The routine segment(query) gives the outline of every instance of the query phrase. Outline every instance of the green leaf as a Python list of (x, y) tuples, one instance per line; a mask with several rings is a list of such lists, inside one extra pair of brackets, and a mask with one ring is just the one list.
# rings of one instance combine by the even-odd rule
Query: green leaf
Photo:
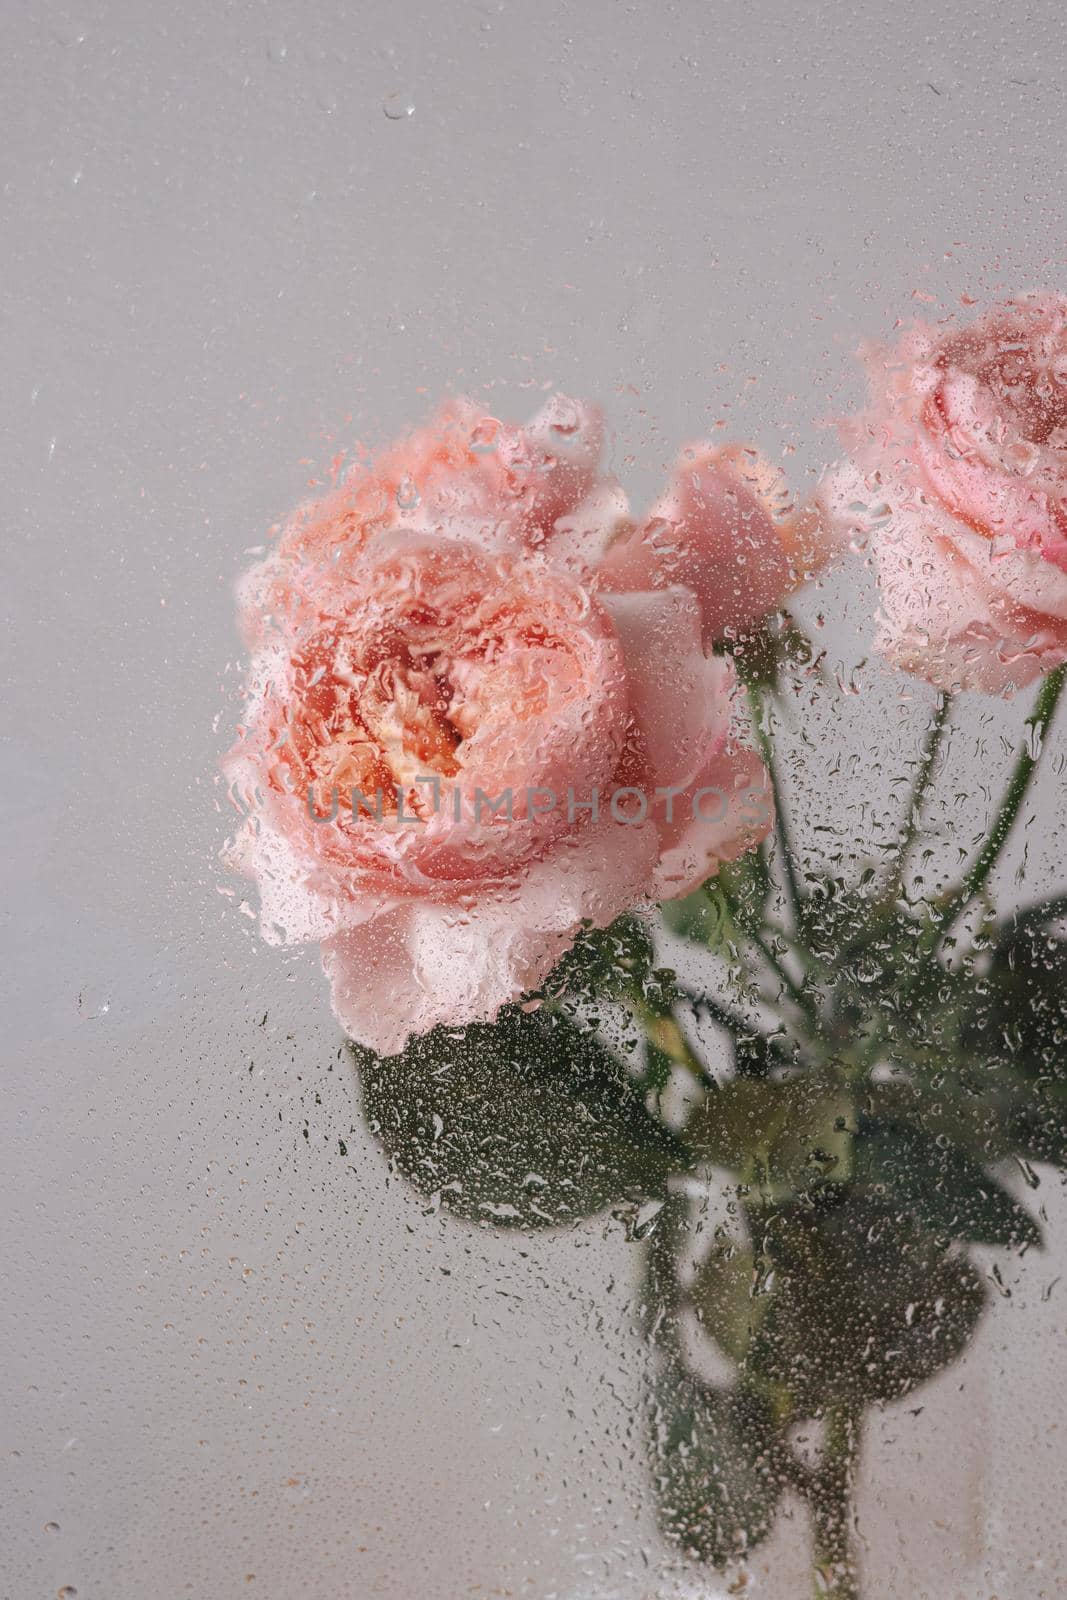
[(543, 1012), (528, 1014), (514, 1007), (493, 1024), (475, 1024), (463, 1030), (438, 1029), (412, 1043), (401, 1055), (384, 1060), (358, 1051), (365, 1119), (399, 1172), (420, 1192), (470, 1220), (527, 1228), (568, 1226), (620, 1200), (662, 1193), (669, 1172), (682, 1161), (681, 1146), (667, 1129), (653, 1120), (623, 1067), (597, 1040), (561, 1016)]
[(897, 902), (869, 896), (861, 886), (848, 886), (830, 877), (817, 880), (801, 911), (799, 935), (834, 986), (830, 1007), (838, 1028), (858, 1027), (873, 1013), (880, 1012), (895, 1041), (908, 1041), (923, 1049), (955, 1047), (959, 1009), (971, 998), (958, 976), (927, 956), (920, 944), (921, 925)]
[(782, 1064), (782, 1051), (763, 1035), (756, 1033), (743, 1034), (739, 1032), (732, 1035), (734, 1069), (738, 1079), (767, 1079), (774, 1069)]
[(713, 881), (732, 909), (733, 917), (739, 927), (746, 929), (758, 929), (763, 925), (765, 908), (771, 886), (771, 880), (764, 853), (757, 850), (749, 850), (735, 861), (721, 865)]
[(691, 1297), (697, 1321), (728, 1358), (736, 1362), (744, 1360), (754, 1331), (758, 1328), (769, 1305), (769, 1295), (756, 1293), (756, 1266), (751, 1250), (729, 1244), (716, 1247), (698, 1268), (691, 1291)]
[(1011, 1154), (1016, 1145), (1008, 1127), (1014, 1096), (988, 1074), (974, 1072), (951, 1061), (942, 1067), (933, 1082), (921, 1084), (898, 1080), (870, 1086), (865, 1096), (865, 1108), (873, 1121), (884, 1124), (907, 1124), (920, 1130), (943, 1146), (950, 1144), (970, 1154), (981, 1163), (998, 1161)]
[(650, 1456), (660, 1521), (665, 1533), (694, 1557), (713, 1566), (721, 1566), (753, 1549), (771, 1531), (783, 1484), (773, 1465), (774, 1426), (768, 1409), (757, 1398), (742, 1390), (721, 1391), (704, 1384), (673, 1362), (658, 1377), (654, 1388)]
[(584, 931), (555, 968), (544, 986), (544, 993), (553, 997), (566, 995), (577, 999), (592, 1000), (598, 997), (617, 999), (642, 990), (649, 979), (655, 956), (651, 933), (647, 923), (635, 916), (623, 916), (606, 928)]
[(745, 1362), (746, 1380), (773, 1395), (787, 1391), (798, 1416), (814, 1416), (830, 1403), (858, 1405), (899, 1399), (959, 1357), (974, 1332), (985, 1300), (983, 1284), (971, 1262), (882, 1202), (845, 1193), (813, 1208), (791, 1205), (769, 1219), (757, 1244), (773, 1274), (773, 1296), (762, 1322), (754, 1335)]
[(1006, 1135), (1012, 1149), (1032, 1160), (1046, 1162), (1061, 1167), (1067, 1167), (1067, 1082), (1035, 1080), (1024, 1097), (1017, 1097), (1006, 1121)]
[(855, 1148), (855, 1178), (895, 1206), (904, 1208), (933, 1233), (984, 1244), (1007, 1246), (1040, 1245), (1040, 1228), (1027, 1211), (988, 1173), (987, 1169), (965, 1151), (941, 1141), (921, 1128), (878, 1124), (865, 1128)]
[(964, 1047), (984, 1059), (996, 1060), (1031, 1078), (1048, 1076), (1067, 1081), (1067, 941), (1024, 915), (1018, 924), (1001, 930), (978, 1001), (966, 1023), (963, 1035)]
[(959, 1054), (971, 1066), (969, 1088), (986, 1110), (985, 1144), (988, 1151), (1017, 1152), (1031, 1159), (1067, 1166), (1067, 940), (1046, 924), (1064, 917), (1062, 901), (1052, 901), (1025, 911), (996, 931), (986, 966), (971, 979), (969, 1000), (959, 1028)]
[(748, 1078), (731, 1080), (699, 1107), (685, 1129), (685, 1140), (696, 1157), (739, 1174), (743, 1180), (786, 1191), (806, 1188), (828, 1178), (843, 1182), (851, 1174), (852, 1148), (856, 1126), (851, 1099), (832, 1073), (813, 1071), (800, 1078), (778, 1081)]
[(658, 1094), (665, 1088), (670, 1078), (674, 1065), (671, 1057), (650, 1039), (646, 1039), (643, 1050), (644, 1062), (643, 1082), (646, 1089)]
[(676, 935), (700, 944), (713, 953), (733, 960), (744, 939), (734, 921), (729, 901), (721, 891), (717, 890), (713, 878), (699, 890), (680, 899), (665, 902), (659, 907), (666, 927)]

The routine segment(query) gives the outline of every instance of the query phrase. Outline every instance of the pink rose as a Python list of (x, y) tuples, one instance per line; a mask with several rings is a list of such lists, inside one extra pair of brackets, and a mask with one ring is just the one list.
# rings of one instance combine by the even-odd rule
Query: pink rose
[(818, 495), (830, 519), (871, 547), (877, 566), (883, 606), (879, 645), (894, 662), (942, 687), (1011, 692), (1067, 660), (1067, 297), (1037, 296), (1016, 299), (994, 308), (970, 327), (914, 328), (895, 350), (865, 351), (873, 395), (869, 411), (845, 430), (854, 458), (829, 470)]
[(826, 562), (830, 553), (826, 527), (817, 506), (796, 509), (781, 473), (748, 447), (695, 444), (681, 452), (667, 490), (654, 506), (644, 524), (614, 542), (602, 567), (602, 586), (627, 590), (682, 584), (695, 591), (701, 606), (706, 644), (748, 633)]
[(271, 553), (240, 584), (242, 624), (253, 649), (245, 724), (224, 765), (246, 817), (228, 859), (259, 882), (263, 935), (273, 942), (320, 941), (337, 1017), (349, 1035), (385, 1055), (436, 1024), (481, 1021), (542, 982), (584, 923), (602, 927), (637, 903), (682, 896), (766, 833), (772, 815), (766, 776), (758, 759), (733, 738), (733, 666), (704, 652), (698, 594), (680, 582), (628, 591), (600, 586), (600, 569), (610, 542), (629, 527), (622, 490), (597, 472), (602, 427), (595, 411), (557, 397), (525, 428), (504, 426), (463, 401), (446, 404), (433, 421), (294, 518)]

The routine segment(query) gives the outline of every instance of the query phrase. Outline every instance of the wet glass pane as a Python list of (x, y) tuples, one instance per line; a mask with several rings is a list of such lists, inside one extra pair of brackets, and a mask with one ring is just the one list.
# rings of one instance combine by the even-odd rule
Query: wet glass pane
[(481, 3), (99, 4), (8, 7), (3, 146), (5, 362), (5, 1197), (3, 1595), (87, 1600), (522, 1596), (529, 1600), (1056, 1596), (1064, 1591), (1061, 1295), (1067, 1134), (1063, 679), (1067, 660), (1067, 286), (1063, 252), (1064, 24), (1056, 5), (866, 7)]

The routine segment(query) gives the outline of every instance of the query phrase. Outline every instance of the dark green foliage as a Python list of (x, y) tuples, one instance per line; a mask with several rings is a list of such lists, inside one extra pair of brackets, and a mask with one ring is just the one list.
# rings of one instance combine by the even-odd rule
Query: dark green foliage
[(365, 1119), (399, 1171), (424, 1195), (439, 1195), (442, 1204), (470, 1220), (530, 1228), (565, 1226), (623, 1199), (662, 1192), (668, 1172), (680, 1162), (675, 1138), (647, 1113), (642, 1098), (619, 1062), (594, 1038), (561, 1016), (512, 1008), (493, 1024), (474, 1025), (462, 1031), (439, 1029), (411, 1044), (403, 1054), (385, 1060), (358, 1053)]
[(888, 1204), (844, 1194), (826, 1197), (826, 1203), (812, 1208), (790, 1206), (760, 1222), (755, 1243), (756, 1257), (765, 1274), (773, 1269), (773, 1289), (742, 1361), (748, 1382), (788, 1397), (791, 1414), (811, 1417), (833, 1403), (865, 1404), (899, 1399), (960, 1355), (975, 1328), (985, 1297), (980, 1277), (968, 1260)]
[[(970, 949), (940, 949), (906, 905), (824, 881), (805, 898), (798, 932), (809, 964), (774, 1033), (753, 1002), (745, 961), (776, 933), (766, 922), (769, 886), (765, 860), (754, 855), (663, 912), (670, 929), (727, 961), (736, 993), (699, 995), (657, 965), (648, 925), (636, 916), (582, 936), (545, 986), (539, 1011), (509, 1008), (495, 1024), (436, 1031), (387, 1062), (359, 1052), (365, 1116), (396, 1168), (420, 1192), (473, 1222), (520, 1228), (565, 1227), (612, 1207), (667, 1196), (670, 1176), (721, 1171), (735, 1187), (748, 1237), (716, 1240), (685, 1289), (677, 1265), (687, 1206), (676, 1197), (663, 1213), (648, 1284), (650, 1329), (661, 1347), (650, 1410), (650, 1458), (661, 1526), (689, 1555), (718, 1566), (749, 1552), (770, 1531), (784, 1486), (800, 1489), (816, 1508), (825, 1486), (791, 1456), (788, 1427), (824, 1415), (859, 1419), (867, 1406), (898, 1401), (959, 1357), (976, 1329), (986, 1298), (983, 1280), (966, 1252), (973, 1245), (1020, 1249), (1040, 1245), (1039, 1224), (1005, 1183), (1008, 1159), (1036, 1186), (1029, 1160), (1067, 1161), (1067, 944), (1054, 929), (1062, 904), (982, 929)], [(678, 1042), (695, 1018), (710, 1019), (733, 1043), (733, 1077), (715, 1087)], [(712, 1386), (689, 1370), (676, 1337), (682, 1305), (734, 1371), (729, 1384)], [(593, 1023), (626, 1007), (646, 1037), (629, 1067), (594, 1035)], [(698, 1087), (677, 1136), (658, 1119), (659, 1095), (681, 1062)]]
[(721, 1391), (701, 1382), (676, 1362), (669, 1362), (658, 1376), (652, 1397), (650, 1455), (659, 1516), (665, 1532), (697, 1559), (719, 1566), (755, 1547), (771, 1529), (783, 1487), (780, 1471), (776, 1470), (774, 1421), (763, 1400), (741, 1387)]
[(618, 919), (606, 929), (583, 932), (557, 966), (545, 986), (546, 995), (590, 1002), (599, 999), (619, 999), (631, 993), (640, 993), (650, 979), (654, 961), (654, 949), (648, 924), (636, 916), (626, 916)]
[(992, 1245), (1015, 1247), (1040, 1244), (1040, 1230), (1031, 1216), (972, 1155), (916, 1126), (872, 1123), (865, 1126), (855, 1144), (854, 1177), (859, 1191), (884, 1198), (894, 1209), (904, 1212), (932, 1233)]

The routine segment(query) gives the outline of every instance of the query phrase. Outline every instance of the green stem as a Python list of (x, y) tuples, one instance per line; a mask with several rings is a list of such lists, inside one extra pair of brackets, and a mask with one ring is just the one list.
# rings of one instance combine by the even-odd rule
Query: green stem
[(995, 820), (984, 845), (959, 890), (948, 899), (939, 922), (940, 931), (945, 932), (985, 884), (1002, 851), (1017, 817), (1039, 759), (1044, 739), (1056, 709), (1067, 673), (1067, 664), (1053, 671), (1044, 682), (1026, 724), (1029, 734), (1017, 754), (1013, 771)]
[(704, 1064), (692, 1048), (671, 1008), (657, 1009), (635, 995), (628, 1002), (633, 1015), (643, 1028), (651, 1044), (671, 1061), (689, 1071), (705, 1088), (715, 1086)]
[(952, 700), (948, 694), (941, 692), (924, 741), (920, 763), (912, 790), (904, 829), (897, 851), (897, 866), (893, 881), (894, 892), (899, 893), (902, 886), (907, 854), (918, 832), (922, 806), (930, 784), (941, 743), (950, 715)]
[(679, 989), (691, 1006), (703, 1010), (713, 1022), (722, 1027), (733, 1037), (740, 1035), (747, 1038), (761, 1032), (757, 1025), (702, 991), (680, 984)]
[(813, 1528), (813, 1558), (816, 1600), (860, 1600), (859, 1576), (855, 1537), (854, 1495), (860, 1445), (861, 1415), (858, 1409), (846, 1403), (830, 1405), (826, 1415), (822, 1462), (813, 1482), (809, 1499)]
[(683, 1195), (669, 1194), (646, 1244), (644, 1268), (645, 1297), (644, 1320), (647, 1334), (658, 1343), (664, 1355), (676, 1362), (682, 1359), (681, 1334), (678, 1312), (679, 1292), (676, 1261), (685, 1232), (687, 1203)]
[(703, 992), (681, 985), (681, 992), (694, 1010), (701, 1010), (715, 1023), (726, 1031), (736, 1043), (757, 1041), (781, 1066), (789, 1066), (794, 1058), (787, 1050), (783, 1049), (779, 1039), (770, 1037), (755, 1022), (749, 1021)]
[(753, 855), (758, 877), (759, 902), (761, 909), (765, 907), (771, 891), (773, 879), (768, 858), (767, 841), (762, 839)]
[(715, 898), (720, 897), (726, 904), (733, 925), (738, 935), (746, 940), (758, 950), (771, 970), (798, 1007), (813, 1024), (817, 1024), (818, 1018), (814, 1003), (792, 977), (767, 942), (763, 935), (740, 917), (736, 902), (716, 878), (703, 885), (702, 891), (714, 909), (718, 910)]
[(814, 1020), (814, 1015), (810, 999), (789, 973), (761, 933), (751, 929), (741, 929), (745, 937), (756, 947), (795, 1003)]
[(764, 721), (764, 706), (759, 687), (749, 682), (746, 690), (760, 756), (768, 772), (775, 809), (775, 834), (791, 912), (795, 922), (799, 920), (802, 895), (795, 867), (795, 855), (791, 841), (775, 762), (773, 746)]
[(1067, 916), (1067, 895), (1057, 895), (1021, 908), (1009, 918), (1009, 926), (1013, 932), (1025, 929), (1036, 929), (1049, 922), (1059, 920)]

